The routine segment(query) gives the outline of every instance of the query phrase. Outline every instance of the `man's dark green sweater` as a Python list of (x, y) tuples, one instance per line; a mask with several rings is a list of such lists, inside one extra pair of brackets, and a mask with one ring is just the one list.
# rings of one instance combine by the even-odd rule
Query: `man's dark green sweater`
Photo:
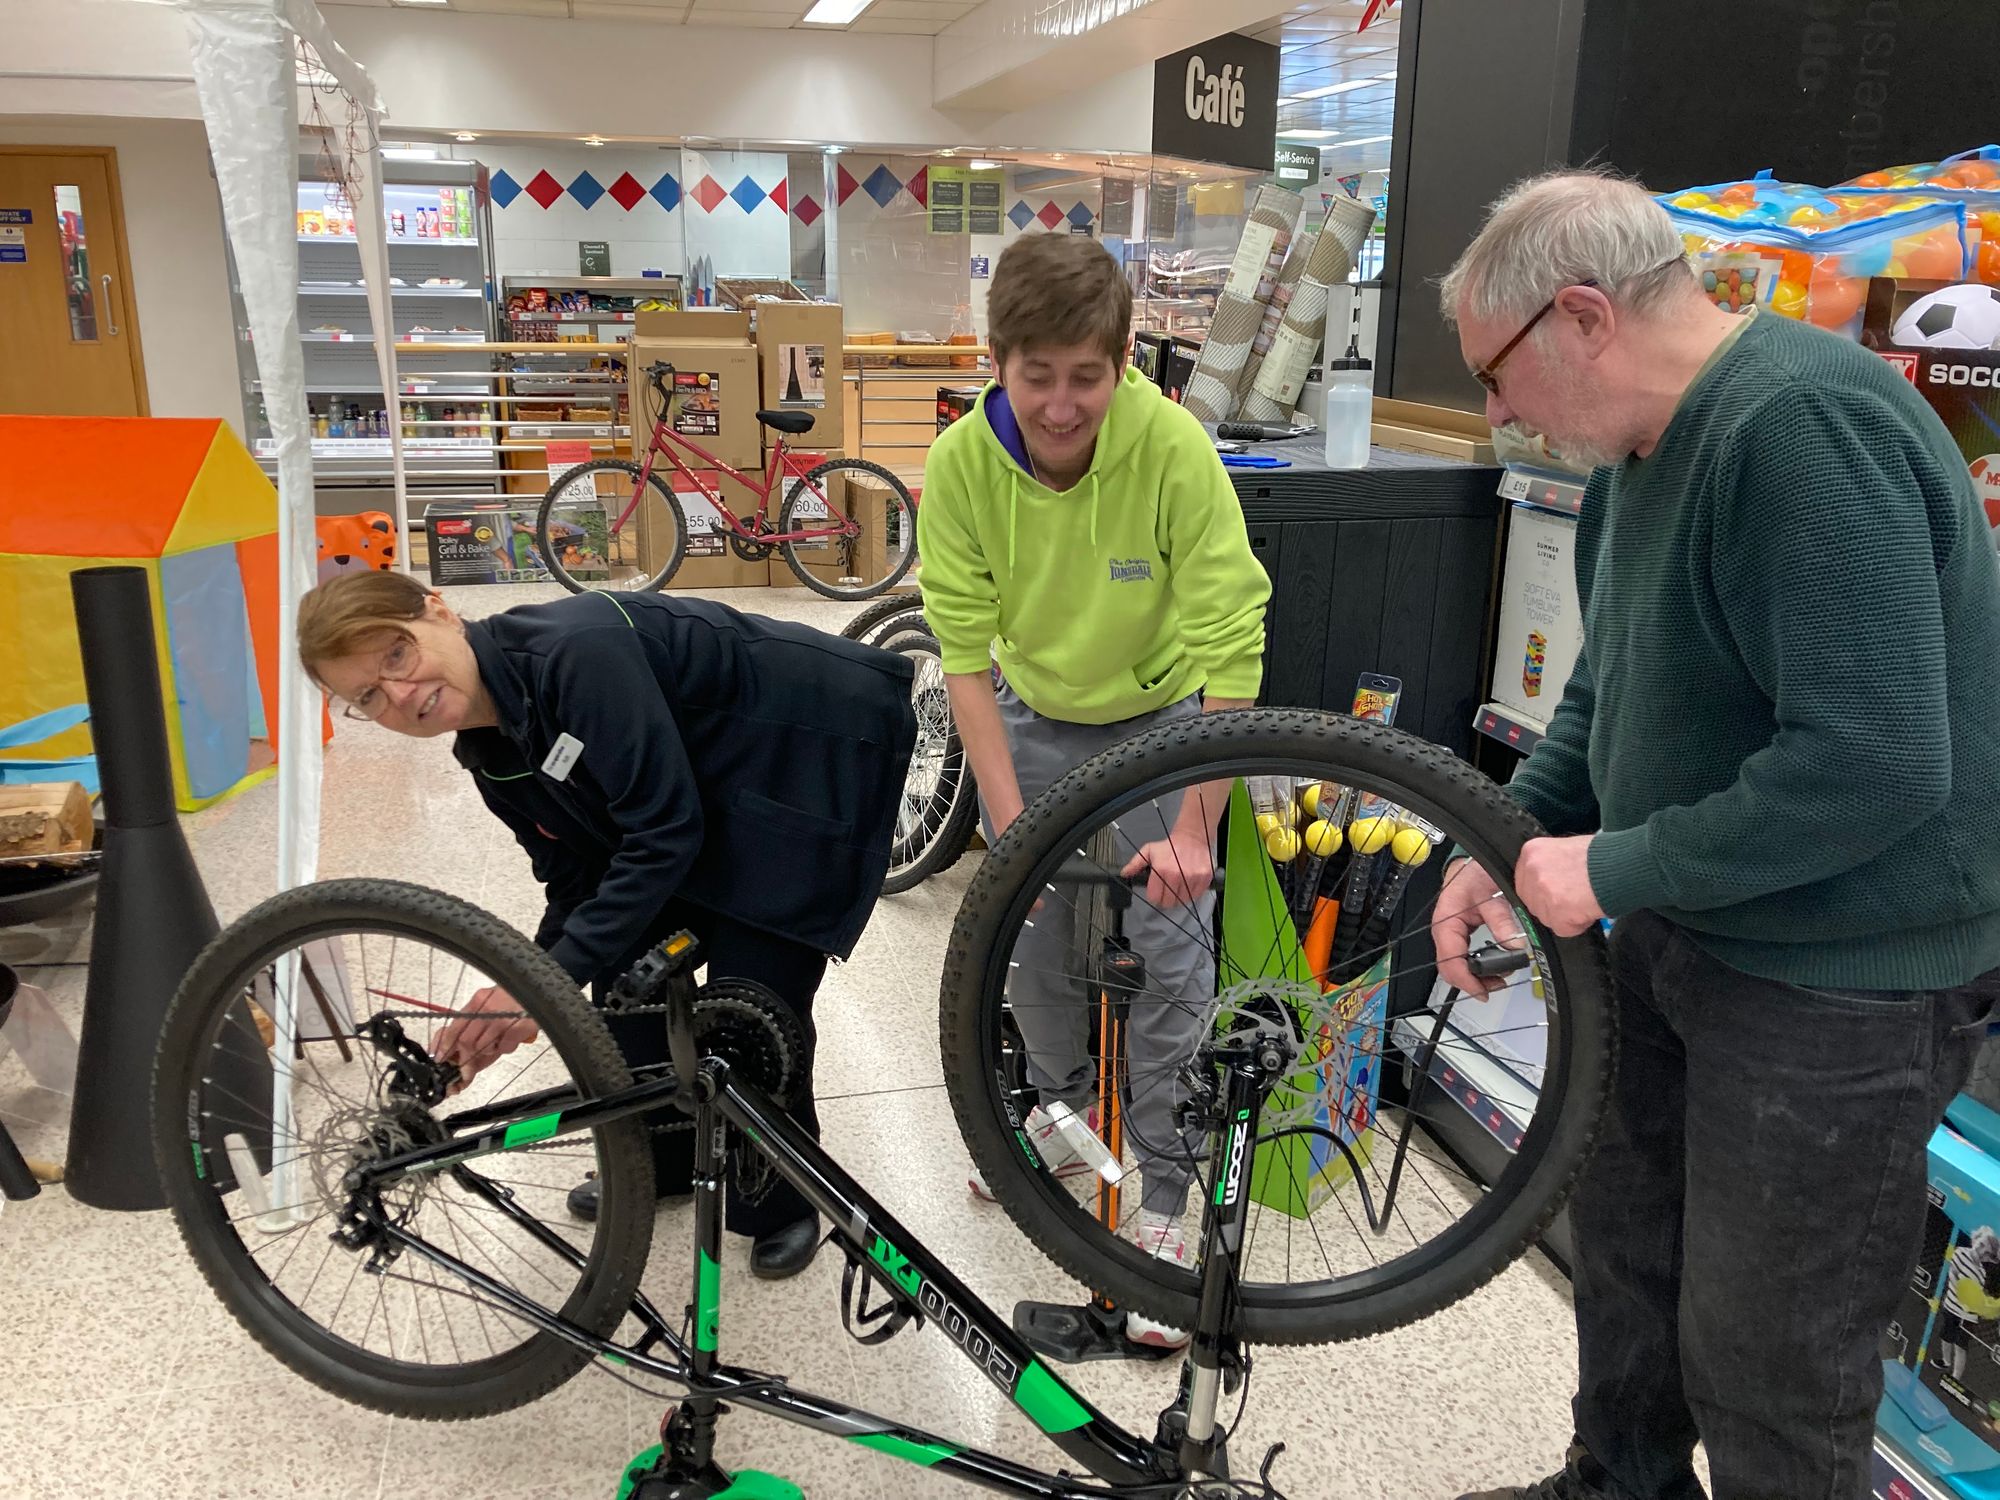
[(1779, 316), (1759, 316), (1691, 386), (1653, 454), (1596, 472), (1587, 490), (1576, 546), (1584, 648), (1550, 727), (1510, 790), (1554, 834), (1599, 832), (1588, 857), (1592, 889), (1609, 916), (1650, 908), (1685, 928), (1716, 957), (1748, 973), (1799, 984), (1872, 990), (1954, 987), (2000, 966), (2000, 566), (1963, 459), (1923, 398), (1882, 359), (1856, 345)]

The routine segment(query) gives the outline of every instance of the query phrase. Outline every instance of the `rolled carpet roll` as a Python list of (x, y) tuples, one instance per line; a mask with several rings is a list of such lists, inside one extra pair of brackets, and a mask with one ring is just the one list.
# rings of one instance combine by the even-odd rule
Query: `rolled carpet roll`
[(1220, 293), (1203, 348), (1183, 396), (1183, 404), (1204, 421), (1225, 421), (1234, 416), (1245, 383), (1251, 349), (1263, 321), (1265, 306), (1274, 294), (1303, 204), (1300, 194), (1267, 184), (1257, 191), (1224, 290)]
[(1320, 347), (1334, 287), (1345, 286), (1360, 248), (1373, 224), (1374, 210), (1354, 199), (1335, 198), (1280, 323), (1270, 354), (1261, 362), (1255, 381), (1242, 400), (1241, 415), (1248, 420), (1280, 421), (1295, 409), (1307, 375)]
[(1242, 390), (1245, 395), (1253, 389), (1256, 377), (1276, 338), (1280, 325), (1316, 243), (1320, 231), (1315, 229), (1302, 232), (1294, 240), (1272, 295), (1264, 310), (1264, 319), (1254, 340), (1246, 367)]

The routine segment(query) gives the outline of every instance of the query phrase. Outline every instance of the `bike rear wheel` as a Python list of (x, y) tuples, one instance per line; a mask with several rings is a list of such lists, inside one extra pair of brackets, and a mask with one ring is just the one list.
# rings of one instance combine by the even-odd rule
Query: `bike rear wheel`
[(872, 598), (895, 585), (916, 561), (915, 502), (903, 482), (883, 466), (865, 460), (841, 458), (825, 462), (788, 484), (777, 522), (780, 533), (829, 526), (835, 514), (844, 515), (854, 526), (853, 534), (781, 543), (784, 558), (802, 583), (829, 598), (850, 601)]
[[(1508, 873), (1536, 825), (1495, 784), (1439, 748), (1378, 726), (1305, 710), (1253, 710), (1207, 715), (1149, 730), (1083, 764), (1034, 801), (989, 854), (969, 889), (948, 948), (941, 998), (941, 1043), (949, 1094), (969, 1150), (992, 1194), (1024, 1233), (1063, 1270), (1127, 1308), (1183, 1329), (1196, 1319), (1198, 1224), (1217, 1194), (1212, 1045), (1281, 1034), (1293, 1066), (1267, 1097), (1248, 1188), (1253, 1198), (1235, 1290), (1246, 1338), (1305, 1344), (1374, 1334), (1424, 1317), (1467, 1295), (1518, 1256), (1547, 1224), (1589, 1154), (1608, 1085), (1616, 1040), (1598, 935), (1559, 940), (1537, 930), (1504, 881), (1496, 882), (1526, 936), (1526, 968), (1499, 998), (1469, 1000), (1436, 979), (1428, 927), (1440, 865), (1454, 846)], [(1138, 849), (1168, 838), (1183, 792), (1204, 784), (1229, 789), (1214, 858), (1225, 879), (1209, 905), (1156, 907), (1142, 889), (1121, 906), (1117, 876)], [(1489, 1183), (1467, 1171), (1449, 1143), (1468, 1127), (1488, 1130), (1509, 1155)], [(1187, 1241), (1185, 1262), (1146, 1254), (1165, 1221)], [(1051, 1099), (1074, 1112), (1067, 1123), (1048, 1113)]]
[(911, 695), (919, 729), (895, 829), (890, 869), (883, 888), (885, 894), (900, 894), (954, 865), (968, 850), (978, 811), (977, 793), (967, 757), (953, 727), (938, 643), (926, 634), (906, 633), (884, 647), (910, 658), (916, 669)]
[[(588, 1352), (519, 1320), (470, 1280), (409, 1247), (378, 1261), (371, 1246), (349, 1247), (331, 1237), (357, 1202), (346, 1174), (368, 1160), (539, 1115), (630, 1086), (631, 1078), (602, 1020), (549, 958), (495, 918), (439, 893), (386, 880), (341, 880), (302, 887), (268, 900), (220, 934), (197, 958), (170, 1005), (154, 1075), (154, 1145), (168, 1204), (201, 1272), (244, 1329), (298, 1374), (344, 1399), (404, 1417), (457, 1420), (505, 1411), (544, 1396), (588, 1362)], [(656, 1198), (645, 1124), (631, 1116), (593, 1128), (395, 1180), (368, 1206), (413, 1236), (599, 1336), (611, 1336), (627, 1312), (647, 1259)], [(426, 1105), (406, 1088), (453, 1012), (486, 985), (498, 985), (516, 1004), (495, 1014), (533, 1022), (537, 1037), (486, 1067), (458, 1095)], [(269, 1082), (284, 1058), (271, 1047), (277, 983), (295, 993), (298, 1022), (290, 1089), (275, 1095)], [(600, 1180), (599, 1215), (593, 1224), (568, 1219), (562, 1200), (589, 1170)], [(417, 1050), (394, 1053), (370, 1037), (396, 1035)]]
[(658, 471), (650, 472), (641, 491), (639, 464), (606, 458), (586, 463), (556, 478), (541, 502), (536, 521), (536, 544), (552, 578), (572, 593), (591, 591), (654, 591), (666, 585), (680, 567), (687, 549), (687, 523), (678, 501)]

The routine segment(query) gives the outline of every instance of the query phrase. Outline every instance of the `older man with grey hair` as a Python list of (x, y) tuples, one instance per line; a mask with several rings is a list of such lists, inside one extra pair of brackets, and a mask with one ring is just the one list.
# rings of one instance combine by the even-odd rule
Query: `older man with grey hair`
[[(1546, 829), (1508, 873), (1519, 905), (1550, 931), (1575, 935), (1608, 915), (1620, 1050), (1600, 1146), (1572, 1198), (1579, 1361), (1574, 1443), (1562, 1473), (1482, 1500), (1682, 1500), (1703, 1494), (1690, 1459), (1703, 1443), (1716, 1496), (1734, 1500), (1860, 1500), (1869, 1493), (1871, 1428), (1883, 1381), (1875, 1348), (1916, 1257), (1925, 1206), (1926, 1142), (1970, 1068), (2000, 968), (2000, 566), (1965, 465), (1937, 417), (1889, 365), (1847, 340), (1767, 312), (1735, 317), (1703, 298), (1668, 217), (1638, 186), (1606, 176), (1565, 172), (1525, 183), (1502, 199), (1444, 284), (1444, 305), (1496, 429), (1518, 423), (1593, 466), (1576, 542), (1583, 650), (1548, 730), (1509, 788)], [(1513, 936), (1516, 916), (1490, 873), (1465, 860), (1450, 872), (1432, 924), (1446, 978), (1475, 996), (1489, 988), (1458, 960), (1479, 922)]]

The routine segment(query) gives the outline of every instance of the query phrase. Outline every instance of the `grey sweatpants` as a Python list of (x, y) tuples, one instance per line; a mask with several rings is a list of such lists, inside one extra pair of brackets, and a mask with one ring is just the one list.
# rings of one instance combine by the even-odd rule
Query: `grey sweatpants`
[[(1178, 1129), (1174, 1115), (1187, 1094), (1177, 1075), (1198, 1044), (1215, 985), (1212, 892), (1190, 907), (1161, 910), (1139, 892), (1124, 915), (1124, 934), (1146, 965), (1146, 988), (1131, 997), (1125, 1028), (1125, 1132), (1142, 1172), (1144, 1209), (1178, 1218), (1183, 1213), (1201, 1136)], [(1014, 950), (1007, 997), (1027, 1050), (1029, 1080), (1045, 1101), (1060, 1100), (1080, 1114), (1095, 1100), (1097, 1079), (1088, 1046), (1098, 1016), (1088, 980), (1098, 956), (1081, 950), (1097, 940), (1078, 916), (1089, 904), (1075, 889), (1059, 888), (1023, 928)], [(1023, 801), (1029, 804), (1064, 775), (1091, 757), (1153, 726), (1199, 715), (1201, 702), (1194, 696), (1147, 715), (1107, 725), (1078, 724), (1042, 717), (1003, 682), (996, 682), (997, 699)], [(1180, 792), (1130, 810), (1112, 825), (1116, 854), (1102, 862), (1118, 869), (1144, 845), (1166, 837), (1180, 808)], [(991, 839), (993, 827), (982, 801), (982, 820)]]

